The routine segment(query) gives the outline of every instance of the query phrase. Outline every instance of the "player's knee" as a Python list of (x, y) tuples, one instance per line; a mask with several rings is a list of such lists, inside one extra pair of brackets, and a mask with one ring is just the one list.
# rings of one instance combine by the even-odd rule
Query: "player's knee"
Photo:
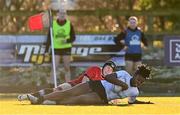
[(72, 86), (68, 83), (64, 83), (60, 85), (55, 89), (58, 90), (67, 90), (72, 88)]

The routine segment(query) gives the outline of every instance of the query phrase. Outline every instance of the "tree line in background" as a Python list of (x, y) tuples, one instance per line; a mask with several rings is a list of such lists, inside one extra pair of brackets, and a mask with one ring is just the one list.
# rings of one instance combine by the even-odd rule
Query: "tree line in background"
[[(180, 29), (180, 24), (178, 23), (180, 20), (180, 15), (177, 15), (180, 8), (180, 0), (71, 0), (75, 5), (73, 9), (78, 12), (75, 14), (69, 15), (69, 17), (75, 27), (76, 31), (80, 33), (85, 33), (89, 32), (96, 33), (101, 33), (118, 32), (125, 28), (127, 24), (127, 20), (129, 16), (128, 12), (138, 11), (142, 13), (138, 14), (139, 22), (140, 27), (146, 32), (150, 31), (159, 32), (165, 31), (172, 32), (176, 30)], [(0, 33), (16, 33), (14, 34), (28, 33), (29, 31), (27, 28), (27, 20), (30, 15), (27, 14), (31, 12), (33, 13), (41, 12), (47, 10), (51, 0), (0, 0)], [(172, 11), (177, 13), (168, 15), (159, 15), (151, 16), (151, 14), (147, 15), (148, 14), (142, 14), (146, 11), (159, 12), (159, 11), (167, 13)], [(95, 15), (88, 15), (88, 11), (94, 12)], [(122, 14), (127, 11), (128, 11), (126, 15)], [(77, 15), (81, 14), (81, 16)]]

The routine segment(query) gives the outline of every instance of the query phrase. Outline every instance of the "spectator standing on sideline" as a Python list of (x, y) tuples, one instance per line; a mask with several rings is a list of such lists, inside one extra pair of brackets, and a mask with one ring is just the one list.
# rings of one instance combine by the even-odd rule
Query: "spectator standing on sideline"
[[(72, 43), (74, 42), (75, 38), (75, 32), (73, 26), (70, 21), (70, 20), (67, 19), (67, 15), (66, 10), (62, 10), (64, 9), (60, 10), (59, 10), (57, 19), (53, 20), (53, 41), (54, 45), (55, 59), (56, 71), (59, 65), (61, 57), (62, 59), (64, 64), (65, 74), (65, 82), (66, 82), (70, 81), (71, 77), (70, 69), (71, 53)], [(48, 78), (48, 83), (53, 85), (53, 70), (51, 70), (51, 75), (49, 79)], [(48, 36), (46, 47), (46, 51), (47, 53), (50, 45), (50, 33)]]
[(148, 45), (145, 37), (143, 32), (137, 27), (138, 23), (138, 21), (137, 17), (133, 16), (131, 16), (128, 21), (128, 27), (123, 31), (115, 37), (114, 41), (117, 45), (121, 45), (122, 47), (122, 43), (124, 45), (124, 49), (126, 53), (125, 54), (126, 67), (125, 67), (128, 72), (132, 75), (137, 67), (137, 66), (141, 64), (142, 56), (142, 48), (146, 50)]

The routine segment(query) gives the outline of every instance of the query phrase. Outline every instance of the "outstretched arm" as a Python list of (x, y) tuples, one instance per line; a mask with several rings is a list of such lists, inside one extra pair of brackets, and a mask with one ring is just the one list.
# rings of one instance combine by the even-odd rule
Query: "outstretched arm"
[(130, 102), (127, 103), (131, 104), (155, 104), (153, 102), (147, 101), (148, 102), (144, 101), (135, 100), (136, 101), (132, 103)]
[(128, 85), (124, 82), (118, 79), (117, 78), (117, 74), (115, 73), (111, 73), (113, 74), (106, 75), (104, 78), (105, 80), (115, 85), (123, 87), (122, 88), (122, 90), (127, 90), (128, 89)]
[(140, 101), (136, 99), (136, 96), (132, 97), (129, 97), (128, 100), (128, 104), (155, 104), (153, 102), (147, 101), (148, 102), (144, 101)]

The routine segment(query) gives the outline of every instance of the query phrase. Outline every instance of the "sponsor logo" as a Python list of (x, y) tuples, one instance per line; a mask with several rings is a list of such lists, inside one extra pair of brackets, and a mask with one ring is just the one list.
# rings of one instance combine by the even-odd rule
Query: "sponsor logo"
[(180, 42), (178, 43), (176, 43), (176, 49), (175, 52), (176, 50), (175, 59), (180, 60)]
[(71, 53), (71, 54), (75, 55), (86, 56), (100, 53), (101, 51), (102, 53), (102, 48), (100, 47), (90, 47), (92, 48), (86, 47), (73, 47)]
[(130, 45), (140, 45), (141, 43), (139, 39), (139, 36), (137, 35), (133, 35), (131, 38)]
[(50, 61), (50, 57), (48, 56), (46, 56), (44, 55), (45, 51), (45, 46), (41, 45), (21, 45), (19, 50), (18, 55), (24, 55), (24, 62), (29, 62), (33, 63), (40, 64), (44, 62), (48, 62)]
[[(40, 64), (44, 62), (49, 62), (50, 60), (50, 56), (46, 56), (44, 55), (45, 51), (45, 46), (43, 45), (21, 45), (19, 50), (18, 55), (23, 55), (24, 57), (24, 62), (28, 62)], [(102, 52), (102, 48), (100, 47), (73, 47), (71, 51), (71, 54), (74, 55), (79, 56), (83, 56), (83, 57), (85, 56), (97, 54), (101, 52)]]
[(180, 40), (170, 40), (170, 62), (175, 63), (180, 63)]
[(178, 36), (169, 36), (165, 38), (165, 64), (171, 66), (179, 66), (180, 64), (180, 37)]

